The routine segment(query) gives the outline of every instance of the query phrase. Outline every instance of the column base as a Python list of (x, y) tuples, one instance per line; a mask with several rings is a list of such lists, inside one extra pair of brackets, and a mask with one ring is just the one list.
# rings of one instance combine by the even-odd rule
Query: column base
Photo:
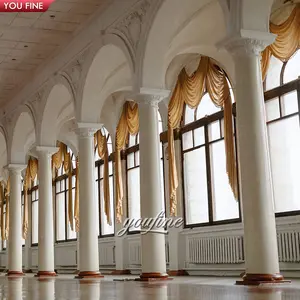
[(11, 271), (9, 270), (6, 275), (6, 276), (10, 276), (19, 277), (25, 276), (25, 274), (23, 272), (19, 271)]
[(185, 270), (170, 270), (167, 272), (169, 276), (189, 276), (189, 273)]
[(100, 272), (86, 271), (81, 272), (81, 270), (76, 277), (75, 275), (75, 279), (81, 279), (88, 278), (86, 279), (97, 278), (102, 278), (104, 277)]
[(55, 273), (57, 272), (51, 271), (37, 271), (39, 272), (35, 275), (33, 276), (36, 277), (54, 277), (59, 276)]
[(29, 274), (27, 273), (32, 273), (34, 272), (30, 269), (25, 269), (24, 268), (23, 273), (27, 274), (25, 273)]
[(174, 278), (170, 278), (167, 273), (152, 272), (150, 273), (142, 273), (140, 276), (140, 278), (136, 278), (135, 281), (158, 281), (171, 280)]
[(130, 275), (131, 273), (131, 271), (129, 270), (115, 270), (113, 271), (112, 271), (110, 275)]
[(236, 285), (258, 285), (266, 283), (271, 283), (275, 284), (284, 283), (289, 283), (292, 281), (288, 280), (284, 280), (284, 277), (280, 274), (252, 274), (246, 273), (241, 281), (236, 281)]

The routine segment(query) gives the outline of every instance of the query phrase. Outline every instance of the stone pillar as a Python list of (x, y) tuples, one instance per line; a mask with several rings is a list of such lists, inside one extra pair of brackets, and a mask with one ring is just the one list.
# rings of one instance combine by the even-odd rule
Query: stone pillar
[(26, 168), (26, 165), (16, 164), (11, 164), (7, 166), (9, 171), (10, 183), (10, 188), (9, 211), (9, 220), (8, 259), (8, 275), (20, 276), (24, 276), (22, 269), (22, 224), (21, 201), (21, 171)]
[(244, 36), (230, 39), (224, 42), (226, 48), (234, 56), (236, 85), (235, 87), (237, 123), (237, 139), (241, 188), (241, 199), (243, 212), (246, 272), (242, 282), (237, 282), (240, 284), (250, 284), (264, 282), (279, 282), (283, 280), (283, 276), (279, 272), (279, 267), (276, 228), (274, 208), (273, 195), (266, 122), (260, 58), (261, 51), (274, 40), (274, 36), (268, 33), (259, 33), (251, 32), (251, 36), (247, 37), (243, 31)]
[(36, 149), (38, 153), (39, 166), (38, 171), (39, 184), (38, 229), (38, 270), (37, 277), (44, 276), (56, 276), (54, 269), (54, 234), (53, 230), (54, 226), (53, 213), (53, 206), (52, 183), (52, 175), (51, 162), (52, 154), (56, 153), (59, 149), (55, 147), (43, 147), (41, 146)]
[(79, 143), (79, 180), (80, 184), (79, 189), (79, 217), (80, 221), (79, 236), (79, 250), (80, 272), (76, 278), (93, 277), (103, 277), (99, 271), (99, 264), (98, 241), (96, 213), (95, 209), (96, 205), (95, 188), (95, 176), (94, 171), (95, 167), (94, 154), (94, 133), (103, 126), (100, 124), (78, 123), (78, 127), (77, 131)]
[[(141, 218), (156, 218), (163, 210), (161, 198), (162, 198), (160, 175), (160, 151), (159, 153), (160, 142), (158, 124), (158, 103), (170, 93), (154, 92), (148, 92), (137, 95), (137, 100), (139, 107), (140, 133), (140, 190), (141, 212)], [(141, 233), (142, 263), (142, 269), (141, 280), (148, 280), (154, 278), (166, 279), (168, 276), (166, 272), (166, 262), (165, 239), (165, 234), (152, 231), (145, 234)], [(163, 228), (154, 228), (152, 230), (163, 231)], [(142, 231), (147, 230), (147, 228), (142, 228)]]

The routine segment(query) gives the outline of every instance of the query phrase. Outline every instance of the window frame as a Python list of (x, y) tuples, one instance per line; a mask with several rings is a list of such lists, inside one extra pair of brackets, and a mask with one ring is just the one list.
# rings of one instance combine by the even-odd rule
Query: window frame
[[(179, 133), (178, 139), (180, 140), (181, 150), (181, 171), (183, 203), (183, 216), (184, 222), (183, 227), (188, 229), (211, 226), (228, 224), (241, 223), (242, 221), (242, 217), (240, 197), (240, 191), (238, 171), (238, 154), (235, 150), (236, 155), (237, 177), (238, 197), (237, 201), (239, 205), (239, 217), (237, 218), (216, 221), (214, 220), (213, 209), (214, 206), (212, 194), (211, 166), (210, 147), (211, 144), (224, 140), (224, 137), (211, 141), (209, 141), (208, 129), (208, 125), (216, 121), (222, 122), (221, 121), (224, 117), (224, 111), (222, 110), (211, 115), (206, 116), (193, 122), (184, 125), (183, 121)], [(205, 147), (206, 174), (207, 180), (207, 193), (208, 217), (209, 221), (204, 223), (198, 223), (188, 224), (186, 216), (187, 212), (186, 198), (184, 182), (185, 179), (184, 174), (184, 154), (195, 150), (200, 148)], [(190, 131), (200, 128), (200, 127), (204, 127), (204, 132), (205, 140), (204, 144), (194, 147), (192, 147), (187, 150), (183, 150), (182, 135)], [(232, 105), (233, 120), (234, 132), (236, 133), (236, 105), (234, 102)], [(234, 133), (234, 139), (235, 149), (237, 149), (237, 139)], [(197, 114), (198, 106), (195, 110), (195, 117)], [(185, 110), (184, 108), (183, 119), (185, 114)], [(193, 144), (194, 142), (194, 132), (193, 134)]]
[[(286, 64), (287, 66), (288, 61), (283, 64), (282, 69), (280, 75), (280, 83), (281, 85), (269, 90), (265, 91), (264, 92), (264, 101), (265, 103), (270, 100), (278, 97), (278, 101), (280, 117), (266, 122), (267, 127), (270, 124), (281, 121), (282, 120), (290, 118), (298, 115), (299, 119), (299, 129), (300, 127), (300, 76), (299, 78), (294, 80), (287, 83), (283, 84), (283, 76), (285, 68)], [(296, 91), (297, 95), (298, 108), (298, 112), (293, 113), (286, 115), (282, 116), (281, 100), (282, 96), (289, 93), (295, 91)], [(296, 216), (300, 215), (300, 210), (295, 210), (291, 211), (279, 212), (275, 213), (275, 217), (281, 217)]]

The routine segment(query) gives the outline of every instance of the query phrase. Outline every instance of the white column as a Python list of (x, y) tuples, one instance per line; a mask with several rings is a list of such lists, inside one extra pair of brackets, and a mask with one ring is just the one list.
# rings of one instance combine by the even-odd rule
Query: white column
[(21, 172), (27, 165), (13, 164), (8, 165), (10, 181), (10, 188), (9, 211), (9, 237), (8, 242), (9, 246), (8, 257), (8, 275), (23, 275), (22, 268), (22, 224), (21, 201)]
[[(159, 151), (160, 143), (158, 125), (158, 102), (164, 98), (160, 95), (151, 95), (138, 95), (140, 128), (140, 189), (141, 215), (142, 219), (147, 218), (156, 218), (163, 209), (161, 200), (162, 196), (160, 176), (160, 155)], [(167, 278), (166, 268), (165, 235), (161, 233), (149, 232), (141, 235), (142, 257), (142, 269), (141, 280), (147, 280), (150, 278)]]
[(99, 270), (98, 237), (97, 232), (97, 224), (95, 206), (96, 208), (95, 185), (95, 176), (94, 171), (95, 167), (94, 152), (94, 133), (103, 126), (99, 124), (94, 124), (78, 123), (78, 128), (77, 132), (79, 141), (79, 217), (80, 221), (79, 230), (79, 250), (80, 272), (77, 278), (88, 277), (101, 277)]
[(273, 35), (268, 34), (262, 35), (260, 33), (261, 39), (245, 38), (239, 38), (229, 41), (226, 46), (229, 51), (233, 54), (235, 65), (236, 84), (237, 138), (241, 188), (241, 196), (243, 212), (246, 274), (242, 283), (245, 284), (255, 281), (266, 281), (281, 280), (284, 278), (279, 273), (279, 267), (277, 245), (276, 227), (274, 209), (273, 195), (268, 143), (263, 90), (260, 58), (260, 54), (263, 49), (274, 40)]
[(25, 260), (25, 272), (30, 272), (31, 270), (31, 231), (32, 233), (31, 227), (32, 229), (31, 222), (32, 218), (31, 209), (31, 194), (28, 194), (27, 200), (28, 202), (28, 229), (27, 236), (25, 241), (25, 245), (24, 249), (25, 253), (24, 252)]
[(56, 276), (56, 273), (54, 271), (54, 246), (53, 239), (54, 241), (53, 223), (54, 225), (53, 216), (53, 206), (52, 183), (52, 175), (51, 162), (52, 154), (56, 153), (59, 149), (55, 147), (45, 147), (41, 146), (36, 148), (38, 155), (39, 166), (38, 168), (39, 190), (38, 223), (38, 272), (37, 276)]

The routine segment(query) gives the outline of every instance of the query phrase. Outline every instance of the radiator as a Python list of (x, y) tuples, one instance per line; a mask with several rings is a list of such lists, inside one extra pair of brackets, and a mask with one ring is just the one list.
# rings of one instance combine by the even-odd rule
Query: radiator
[(220, 264), (243, 263), (244, 261), (244, 257), (243, 236), (229, 236), (227, 237), (188, 237), (188, 262), (194, 264)]
[(278, 232), (277, 235), (278, 249), (279, 261), (282, 262), (300, 262), (300, 232), (292, 231), (286, 231), (284, 232)]

